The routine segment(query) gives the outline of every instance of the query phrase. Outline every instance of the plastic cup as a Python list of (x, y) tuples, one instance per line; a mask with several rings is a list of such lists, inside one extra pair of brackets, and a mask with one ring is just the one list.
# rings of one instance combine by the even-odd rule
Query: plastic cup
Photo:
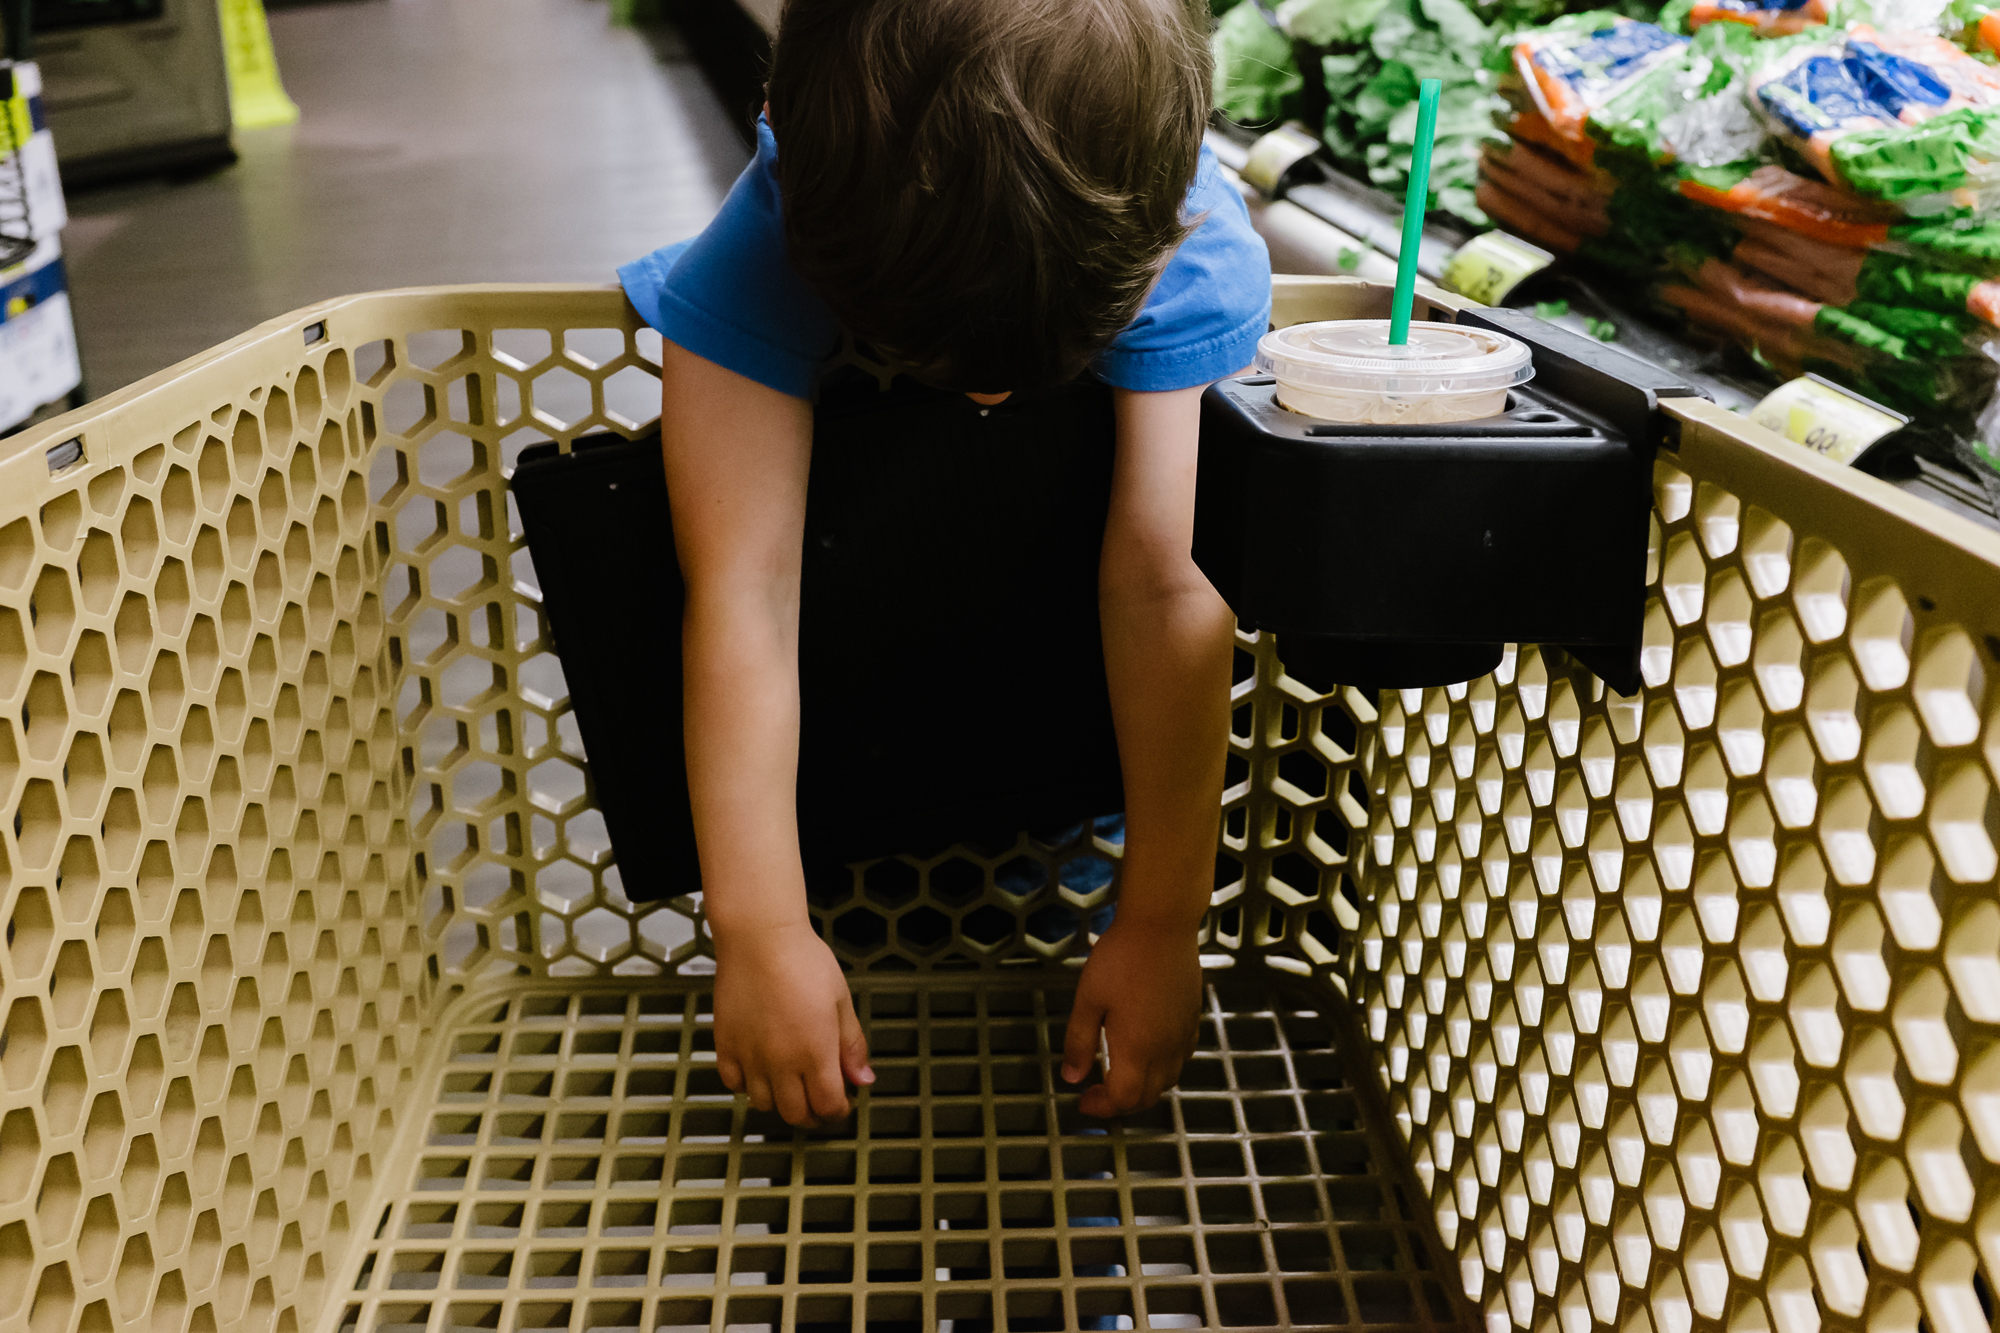
[(1407, 345), (1391, 345), (1389, 320), (1351, 320), (1301, 324), (1269, 332), (1260, 342), (1254, 365), (1275, 378), (1277, 402), (1295, 413), (1333, 422), (1414, 425), (1476, 420), (1505, 412), (1508, 390), (1534, 377), (1530, 348), (1518, 340), (1490, 330), (1428, 321), (1411, 322)]

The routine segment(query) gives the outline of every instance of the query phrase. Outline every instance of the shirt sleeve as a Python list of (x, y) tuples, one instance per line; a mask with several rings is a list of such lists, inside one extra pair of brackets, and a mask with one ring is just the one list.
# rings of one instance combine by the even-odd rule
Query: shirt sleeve
[(785, 394), (810, 399), (820, 366), (837, 347), (840, 328), (829, 307), (793, 271), (787, 255), (775, 168), (776, 147), (770, 129), (759, 119), (757, 155), (736, 182), (709, 226), (693, 240), (665, 247), (617, 270), (628, 300), (644, 320), (668, 340), (716, 364)]
[(1271, 271), (1267, 247), (1252, 227), (1245, 203), (1224, 177), (1210, 149), (1203, 147), (1196, 179), (1187, 199), (1188, 212), (1203, 219), (1176, 251), (1138, 317), (1094, 361), (1095, 370), (1112, 385), (1133, 390), (1162, 391), (1194, 387), (1221, 379), (1249, 365), (1270, 320)]

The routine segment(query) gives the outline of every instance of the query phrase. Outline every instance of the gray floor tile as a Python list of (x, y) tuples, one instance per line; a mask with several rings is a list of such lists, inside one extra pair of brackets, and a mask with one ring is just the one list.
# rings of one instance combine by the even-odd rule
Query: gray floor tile
[(73, 221), (65, 238), (88, 389), (97, 396), (182, 360), (269, 318), (331, 295), (399, 286), (465, 282), (612, 281), (615, 265), (702, 228), (748, 156), (700, 72), (671, 35), (613, 29), (604, 0), (366, 0), (275, 10), (271, 28), (288, 89), (304, 113), (296, 126), (237, 134), (239, 163), (188, 182), (146, 181), (83, 192), (69, 200)]

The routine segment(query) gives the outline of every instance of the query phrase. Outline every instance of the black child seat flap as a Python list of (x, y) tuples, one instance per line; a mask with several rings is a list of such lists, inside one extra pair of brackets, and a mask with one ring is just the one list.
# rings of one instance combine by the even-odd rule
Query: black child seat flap
[[(1121, 784), (1099, 635), (1097, 567), (1111, 484), (1114, 432), (1109, 388), (1082, 382), (1012, 398), (991, 409), (899, 379), (886, 391), (856, 372), (826, 384), (816, 411), (805, 529), (800, 637), (801, 739), (797, 790), (800, 838), (810, 880), (837, 873), (844, 862), (1064, 826), (1121, 808)], [(682, 596), (657, 433), (636, 441), (607, 434), (581, 438), (567, 455), (551, 443), (523, 450), (512, 485), (625, 894), (635, 902), (673, 896), (700, 888), (684, 764), (680, 633)]]

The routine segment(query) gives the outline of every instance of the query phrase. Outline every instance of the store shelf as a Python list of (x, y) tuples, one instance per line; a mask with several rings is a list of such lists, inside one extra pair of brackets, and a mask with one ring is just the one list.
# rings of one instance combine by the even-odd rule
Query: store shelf
[[(1322, 153), (1313, 154), (1285, 173), (1274, 197), (1265, 197), (1241, 179), (1255, 135), (1227, 123), (1210, 128), (1205, 139), (1245, 198), (1254, 225), (1266, 241), (1277, 273), (1347, 274), (1377, 281), (1392, 280), (1400, 250), (1401, 201), (1351, 176)], [(1622, 350), (1665, 369), (1732, 412), (1747, 412), (1782, 383), (1735, 348), (1716, 339), (1692, 336), (1621, 299), (1596, 278), (1560, 263), (1517, 289), (1507, 303), (1525, 308), (1543, 304), (1560, 311), (1546, 317), (1581, 334), (1609, 323)], [(2000, 516), (1970, 477), (1930, 461), (1899, 456), (1867, 465), (1880, 480), (1983, 526), (2000, 530)], [(1425, 222), (1418, 272), (1427, 281), (1439, 282), (1450, 254), (1475, 234), (1436, 216)]]

